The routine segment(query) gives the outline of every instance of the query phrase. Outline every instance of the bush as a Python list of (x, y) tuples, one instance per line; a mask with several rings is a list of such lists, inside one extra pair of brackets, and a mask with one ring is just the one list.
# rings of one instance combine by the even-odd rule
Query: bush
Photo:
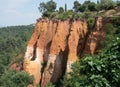
[(0, 78), (0, 87), (27, 87), (29, 83), (30, 84), (33, 84), (33, 77), (32, 76), (28, 76), (30, 75), (24, 72), (8, 71), (6, 71)]
[(50, 82), (49, 82), (43, 87), (56, 87)]
[(99, 54), (100, 55), (88, 56), (87, 56), (83, 58), (78, 62), (77, 61), (74, 65), (73, 63), (72, 70), (74, 71), (68, 74), (69, 77), (65, 77), (63, 84), (66, 86), (64, 87), (120, 87), (120, 53), (119, 55), (120, 51), (120, 38), (116, 37), (118, 38), (114, 39), (113, 43), (112, 43), (106, 48), (102, 50)]
[(94, 26), (95, 22), (95, 18), (91, 17), (87, 19), (88, 25), (89, 30), (92, 30)]

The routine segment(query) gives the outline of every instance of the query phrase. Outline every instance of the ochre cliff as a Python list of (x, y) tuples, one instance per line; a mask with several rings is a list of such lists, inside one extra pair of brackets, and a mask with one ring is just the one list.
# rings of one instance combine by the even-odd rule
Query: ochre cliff
[(42, 19), (38, 19), (37, 24), (36, 22), (35, 28), (30, 40), (29, 40), (26, 51), (24, 59), (24, 70), (29, 73), (29, 74), (34, 76), (34, 86), (39, 85), (43, 86), (49, 82), (50, 81), (54, 83), (55, 82), (57, 82), (64, 72), (70, 72), (71, 70), (71, 64), (75, 62), (78, 59), (77, 56), (83, 56), (87, 54), (94, 54), (99, 47), (99, 42), (100, 44), (101, 40), (104, 40), (105, 32), (106, 27), (105, 29), (106, 24), (105, 23), (103, 27), (103, 23), (102, 17), (98, 17), (97, 19), (96, 17), (95, 25), (92, 31), (92, 32), (89, 33), (88, 30), (88, 25), (86, 21), (87, 20), (70, 20), (70, 19), (62, 21), (60, 20), (49, 20), (46, 18)]

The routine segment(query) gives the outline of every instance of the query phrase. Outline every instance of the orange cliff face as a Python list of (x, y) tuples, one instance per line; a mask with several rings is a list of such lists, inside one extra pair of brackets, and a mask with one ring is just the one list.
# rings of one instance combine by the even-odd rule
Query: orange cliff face
[[(44, 57), (43, 59), (44, 54), (46, 54), (46, 50), (45, 50), (48, 43), (51, 41), (55, 31), (53, 31), (55, 30), (49, 27), (50, 25), (52, 28), (53, 23), (54, 22), (52, 22), (47, 19), (40, 19), (36, 24), (35, 29), (30, 40), (29, 40), (27, 48), (25, 55), (24, 62), (24, 70), (30, 74), (34, 76), (34, 83), (35, 85), (39, 84), (41, 77), (41, 72), (42, 64), (44, 60), (43, 61)], [(53, 32), (51, 33), (48, 35), (49, 32)]]
[[(84, 19), (84, 21), (76, 20), (77, 21), (73, 21), (71, 25), (71, 30), (68, 40), (68, 48), (69, 50), (67, 63), (67, 67), (66, 71), (69, 72), (71, 71), (71, 64), (75, 62), (77, 60), (78, 54), (77, 55), (78, 48), (78, 44), (80, 47), (79, 42), (79, 41), (83, 39), (83, 37), (84, 39), (88, 30), (87, 31), (88, 27), (87, 29), (87, 23)], [(84, 42), (83, 40), (82, 44)], [(81, 50), (83, 49), (78, 49)]]
[[(90, 33), (88, 33), (88, 25), (86, 21), (84, 19), (83, 21), (79, 20), (71, 20), (69, 19), (64, 21), (58, 20), (48, 20), (47, 18), (43, 19), (39, 19), (36, 24), (35, 29), (28, 43), (24, 59), (24, 70), (30, 74), (34, 76), (34, 86), (38, 84), (40, 84), (42, 87), (50, 81), (54, 83), (55, 82), (57, 82), (64, 72), (66, 69), (66, 72), (71, 72), (71, 64), (75, 62), (77, 60), (77, 56), (80, 55), (90, 54), (94, 54), (96, 50), (96, 48), (100, 42), (100, 40), (103, 40), (105, 33), (104, 34), (105, 31), (102, 25), (102, 19), (103, 18), (99, 17), (96, 19), (96, 23), (94, 28), (92, 32)], [(47, 63), (45, 68), (43, 63)]]
[(98, 17), (97, 19), (96, 17), (95, 25), (92, 32), (88, 35), (87, 40), (85, 43), (85, 50), (84, 48), (82, 55), (81, 53), (82, 56), (88, 54), (95, 54), (96, 51), (100, 50), (101, 46), (100, 48), (100, 43), (104, 41), (106, 31), (107, 27), (106, 29), (108, 22), (109, 24), (109, 22), (102, 19), (102, 17)]
[(49, 56), (48, 57), (48, 61), (47, 65), (43, 74), (42, 85), (46, 84), (47, 82), (51, 80), (52, 82), (56, 82), (60, 77), (62, 74), (62, 57), (61, 59), (62, 54), (59, 53), (66, 51), (65, 50), (67, 45), (67, 41), (70, 29), (70, 22), (69, 20), (63, 21), (58, 20), (57, 25), (57, 29), (54, 37), (53, 38), (50, 48)]

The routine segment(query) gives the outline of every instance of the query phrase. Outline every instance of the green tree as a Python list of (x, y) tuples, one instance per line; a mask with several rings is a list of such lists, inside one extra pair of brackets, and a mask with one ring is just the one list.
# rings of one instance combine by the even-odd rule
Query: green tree
[(38, 8), (41, 13), (42, 11), (42, 16), (45, 17), (50, 17), (51, 13), (55, 11), (56, 7), (57, 4), (52, 0), (49, 1), (45, 3), (44, 2), (40, 3), (39, 7)]
[(88, 5), (90, 2), (91, 1), (86, 1), (79, 7), (79, 11), (82, 12), (83, 12), (88, 10)]
[(54, 12), (56, 8), (56, 3), (52, 0), (51, 0), (47, 2), (46, 5), (46, 10), (50, 12)]
[(64, 11), (63, 7), (60, 7), (59, 9), (59, 13), (63, 13)]
[(65, 12), (67, 12), (67, 4), (65, 2)]
[(4, 70), (6, 70), (9, 64), (13, 62), (13, 61), (18, 59), (19, 58), (18, 56), (20, 53), (21, 57), (22, 58), (23, 58), (25, 49), (28, 41), (32, 33), (33, 29), (33, 25), (29, 25), (25, 26), (16, 26), (4, 27), (0, 28), (0, 76), (2, 76), (4, 72)]
[(117, 6), (120, 6), (120, 1), (117, 0), (116, 2)]
[(97, 0), (97, 4), (96, 5), (97, 11), (100, 11), (100, 2), (101, 1)]
[(91, 11), (97, 11), (97, 6), (94, 2), (90, 2), (88, 6), (88, 9)]
[(79, 12), (80, 7), (81, 5), (78, 1), (74, 1), (74, 7), (73, 8), (75, 12)]
[(30, 84), (33, 84), (33, 77), (32, 76), (28, 76), (30, 75), (24, 72), (8, 71), (4, 71), (6, 72), (1, 76), (0, 81), (0, 87), (26, 87)]
[(102, 10), (106, 10), (114, 8), (115, 4), (116, 3), (112, 0), (100, 0), (100, 9)]
[(45, 12), (46, 10), (46, 5), (43, 1), (42, 3), (40, 3), (38, 8), (41, 13)]

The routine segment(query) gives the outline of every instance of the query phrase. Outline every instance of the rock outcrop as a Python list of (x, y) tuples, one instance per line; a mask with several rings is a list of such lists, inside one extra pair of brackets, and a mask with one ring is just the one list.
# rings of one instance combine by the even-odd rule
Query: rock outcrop
[(95, 53), (100, 42), (100, 41), (104, 39), (105, 33), (105, 27), (103, 25), (102, 17), (97, 17), (96, 20), (95, 25), (92, 32), (90, 34), (88, 31), (88, 25), (86, 21), (84, 20), (70, 20), (70, 19), (62, 21), (60, 20), (48, 20), (47, 18), (43, 19), (39, 19), (36, 24), (35, 29), (28, 43), (27, 48), (24, 59), (24, 70), (30, 74), (34, 76), (34, 85), (40, 84), (41, 86), (45, 85), (48, 81), (50, 81), (54, 83), (58, 81), (65, 71), (67, 72), (71, 72), (71, 64), (75, 62), (78, 58), (77, 57), (78, 55), (83, 56), (86, 54), (93, 54)]

